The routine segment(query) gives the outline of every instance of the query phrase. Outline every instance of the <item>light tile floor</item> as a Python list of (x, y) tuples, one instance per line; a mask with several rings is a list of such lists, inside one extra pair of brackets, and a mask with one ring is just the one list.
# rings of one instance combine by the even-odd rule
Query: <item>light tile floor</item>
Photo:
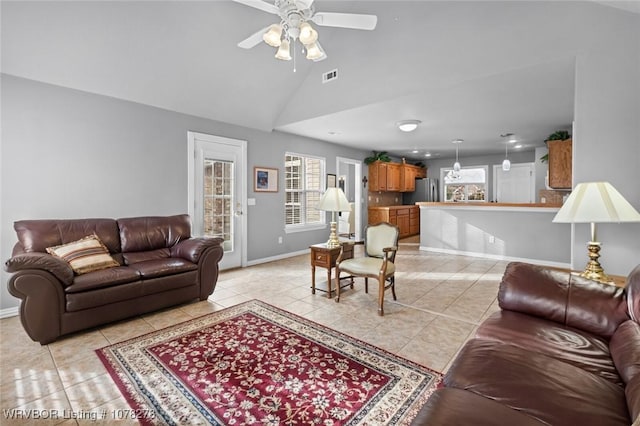
[[(398, 301), (394, 302), (389, 291), (385, 296), (385, 316), (377, 316), (377, 287), (371, 282), (369, 294), (365, 294), (362, 279), (356, 279), (355, 289), (344, 288), (339, 304), (321, 292), (312, 295), (310, 289), (310, 267), (307, 255), (221, 273), (211, 301), (188, 304), (72, 335), (45, 346), (32, 342), (23, 330), (18, 317), (0, 319), (0, 424), (84, 424), (92, 422), (91, 416), (113, 418), (113, 410), (130, 409), (95, 353), (96, 349), (252, 299), (259, 299), (355, 337), (438, 371), (445, 372), (460, 348), (473, 334), (478, 324), (489, 315), (499, 309), (496, 300), (498, 286), (507, 262), (459, 256), (430, 253), (418, 250), (418, 238), (401, 240), (396, 262), (396, 290)], [(8, 419), (12, 413), (54, 415), (56, 409), (59, 418), (35, 421)], [(316, 271), (319, 282), (325, 276), (323, 268)], [(130, 420), (118, 424), (136, 424)]]

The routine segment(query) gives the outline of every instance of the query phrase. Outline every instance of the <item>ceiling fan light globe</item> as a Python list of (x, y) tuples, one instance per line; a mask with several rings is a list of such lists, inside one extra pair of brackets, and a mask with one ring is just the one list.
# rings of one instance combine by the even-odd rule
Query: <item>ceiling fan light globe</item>
[(263, 38), (264, 42), (273, 47), (279, 47), (282, 42), (281, 38), (282, 32), (282, 27), (278, 24), (274, 24), (269, 27), (269, 29), (264, 33)]
[(289, 41), (285, 39), (283, 39), (276, 53), (275, 58), (288, 61), (292, 59), (291, 55), (290, 54), (290, 50)]
[(310, 60), (317, 60), (321, 58), (324, 54), (324, 53), (315, 42), (310, 44), (305, 44), (306, 50), (307, 51), (306, 58)]
[(318, 34), (316, 30), (307, 22), (303, 22), (300, 26), (299, 37), (300, 42), (306, 45), (310, 45), (316, 42), (318, 38)]

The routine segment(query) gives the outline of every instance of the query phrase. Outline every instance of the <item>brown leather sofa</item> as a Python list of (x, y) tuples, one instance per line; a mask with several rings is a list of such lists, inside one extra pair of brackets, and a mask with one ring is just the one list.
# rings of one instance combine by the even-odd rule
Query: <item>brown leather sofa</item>
[(444, 377), (443, 386), (435, 392), (412, 423), (416, 425), (593, 425), (603, 426), (640, 424), (640, 264), (629, 276), (625, 289), (588, 280), (570, 274), (521, 263), (510, 263), (507, 268), (500, 286), (498, 298), (501, 309), (481, 324), (474, 339), (467, 342)]
[[(33, 340), (46, 345), (60, 336), (99, 325), (197, 299), (204, 300), (213, 292), (218, 276), (218, 264), (223, 255), (220, 238), (192, 238), (190, 220), (188, 214), (164, 217), (144, 217), (116, 219), (40, 220), (24, 220), (13, 223), (18, 239), (11, 258), (4, 263), (6, 271), (14, 273), (8, 281), (9, 293), (21, 299), (20, 316), (24, 329)], [(93, 234), (97, 235), (119, 266), (76, 275), (68, 263), (47, 253), (46, 248), (76, 241)]]

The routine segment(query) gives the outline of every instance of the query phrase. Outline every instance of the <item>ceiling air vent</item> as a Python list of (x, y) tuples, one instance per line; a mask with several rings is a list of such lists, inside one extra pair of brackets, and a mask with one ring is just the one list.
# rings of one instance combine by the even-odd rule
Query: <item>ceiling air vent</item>
[(337, 69), (334, 69), (334, 70), (327, 72), (322, 75), (322, 82), (323, 84), (337, 79), (338, 77)]

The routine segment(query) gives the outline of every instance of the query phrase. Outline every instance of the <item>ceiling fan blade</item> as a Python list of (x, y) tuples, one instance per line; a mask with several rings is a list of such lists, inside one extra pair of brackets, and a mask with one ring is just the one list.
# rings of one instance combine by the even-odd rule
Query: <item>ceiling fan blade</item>
[(273, 14), (278, 14), (279, 12), (278, 8), (274, 5), (261, 0), (232, 0), (235, 2), (242, 4)]
[(321, 26), (339, 27), (346, 28), (366, 30), (371, 30), (375, 29), (377, 22), (377, 15), (353, 14), (342, 13), (320, 12), (314, 15), (311, 19), (312, 21)]
[(297, 7), (301, 10), (305, 10), (310, 8), (314, 1), (315, 0), (296, 0), (295, 2)]
[(258, 44), (263, 41), (263, 37), (264, 33), (268, 30), (270, 26), (268, 26), (260, 30), (259, 30), (247, 38), (240, 42), (236, 45), (241, 48), (248, 49), (252, 48)]

